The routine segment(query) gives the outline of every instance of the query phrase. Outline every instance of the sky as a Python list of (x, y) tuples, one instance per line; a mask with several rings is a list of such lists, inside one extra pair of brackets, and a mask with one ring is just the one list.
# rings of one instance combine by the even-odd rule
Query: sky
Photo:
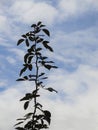
[(50, 130), (57, 130), (61, 129), (66, 130), (98, 130), (98, 0), (6, 0), (0, 0), (0, 130), (12, 130), (14, 129), (13, 125), (16, 123), (16, 119), (24, 114), (23, 108), (23, 104), (19, 100), (25, 93), (31, 91), (32, 87), (32, 84), (27, 82), (15, 82), (19, 75), (18, 75), (23, 63), (23, 57), (25, 53), (23, 46), (17, 48), (17, 42), (21, 35), (31, 29), (30, 26), (34, 23), (41, 21), (45, 24), (50, 31), (51, 35), (50, 39), (50, 43), (54, 50), (54, 53), (46, 53), (54, 61), (59, 68), (48, 73), (49, 78), (46, 85), (52, 87), (58, 91), (58, 94), (50, 93), (46, 91), (42, 91), (41, 101), (45, 108), (50, 110), (52, 114), (52, 121), (50, 126)]

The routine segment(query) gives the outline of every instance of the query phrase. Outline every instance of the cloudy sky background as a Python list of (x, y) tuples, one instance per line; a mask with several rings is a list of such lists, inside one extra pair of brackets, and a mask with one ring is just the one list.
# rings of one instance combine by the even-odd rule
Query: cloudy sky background
[(49, 79), (46, 86), (51, 86), (60, 92), (57, 94), (53, 93), (51, 94), (45, 91), (42, 97), (41, 101), (44, 105), (46, 109), (50, 109), (52, 113), (52, 122), (49, 130), (57, 130), (61, 129), (66, 130), (98, 130), (98, 1), (96, 0), (6, 0), (0, 0), (0, 130), (14, 130), (13, 126), (16, 122), (16, 118), (20, 117), (24, 114), (22, 104), (18, 101), (25, 93), (31, 91), (31, 84), (26, 82), (24, 83), (14, 81), (18, 78), (19, 69), (20, 70), (23, 62), (24, 48), (16, 46), (17, 40), (21, 37), (19, 36), (29, 30), (31, 24), (41, 20), (47, 26), (51, 33), (51, 39), (50, 37), (51, 44), (54, 49), (54, 54), (46, 54), (54, 60), (59, 67), (58, 69), (49, 73)]

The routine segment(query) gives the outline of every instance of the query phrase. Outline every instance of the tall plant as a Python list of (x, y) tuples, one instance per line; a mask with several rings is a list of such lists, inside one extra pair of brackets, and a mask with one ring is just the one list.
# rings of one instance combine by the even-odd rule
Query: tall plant
[[(49, 127), (51, 120), (51, 112), (43, 109), (43, 105), (38, 101), (39, 96), (40, 98), (40, 94), (39, 90), (42, 88), (51, 92), (58, 92), (51, 87), (49, 87), (47, 88), (44, 84), (44, 80), (48, 78), (46, 75), (47, 74), (43, 71), (46, 69), (49, 70), (53, 68), (57, 68), (57, 66), (54, 66), (54, 62), (50, 60), (49, 59), (48, 57), (43, 55), (44, 48), (49, 51), (53, 52), (53, 48), (49, 45), (49, 40), (47, 40), (50, 35), (50, 34), (49, 30), (45, 28), (45, 25), (41, 24), (43, 23), (39, 21), (37, 24), (34, 24), (31, 26), (32, 30), (22, 35), (22, 38), (18, 40), (17, 45), (20, 45), (21, 43), (25, 43), (27, 50), (24, 56), (24, 62), (23, 67), (20, 71), (20, 75), (19, 73), (20, 78), (16, 80), (19, 81), (33, 81), (35, 86), (34, 86), (32, 91), (30, 93), (26, 93), (24, 97), (21, 99), (19, 100), (24, 102), (24, 110), (27, 110), (31, 105), (33, 106), (33, 107), (32, 111), (28, 113), (22, 118), (17, 119), (19, 123), (15, 124), (15, 129), (20, 130), (36, 130), (45, 129)], [(40, 69), (43, 67), (45, 69)], [(33, 101), (33, 105), (32, 105), (32, 101)]]

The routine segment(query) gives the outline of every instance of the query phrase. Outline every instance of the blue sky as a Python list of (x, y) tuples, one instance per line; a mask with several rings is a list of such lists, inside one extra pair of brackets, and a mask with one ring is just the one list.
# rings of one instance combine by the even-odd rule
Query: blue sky
[(47, 82), (47, 86), (51, 86), (58, 90), (60, 94), (52, 94), (47, 92), (42, 91), (42, 97), (41, 101), (47, 109), (50, 109), (52, 113), (52, 123), (49, 130), (57, 130), (61, 129), (72, 130), (98, 130), (98, 67), (98, 0), (35, 0), (6, 0), (0, 0), (0, 67), (1, 65), (0, 74), (0, 130), (13, 130), (13, 126), (16, 122), (16, 118), (17, 118), (24, 114), (22, 103), (18, 102), (25, 92), (29, 92), (31, 89), (31, 84), (26, 82), (24, 83), (18, 83), (15, 81), (18, 77), (19, 70), (21, 69), (23, 61), (23, 56), (25, 52), (23, 46), (19, 47), (16, 46), (17, 41), (21, 35), (30, 29), (30, 25), (35, 22), (42, 21), (47, 27), (51, 33), (50, 41), (51, 45), (54, 49), (54, 53), (47, 53), (47, 56), (54, 60), (59, 67), (57, 70), (49, 72), (49, 79)]

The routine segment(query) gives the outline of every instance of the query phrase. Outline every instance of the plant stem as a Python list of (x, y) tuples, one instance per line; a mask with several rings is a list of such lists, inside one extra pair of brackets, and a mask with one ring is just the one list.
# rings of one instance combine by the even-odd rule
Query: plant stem
[[(35, 57), (36, 55), (35, 60), (35, 65), (36, 71), (35, 69), (36, 73), (35, 71), (36, 75), (35, 73), (36, 77), (35, 82), (35, 87), (36, 93), (37, 95), (38, 85), (37, 87), (38, 81), (38, 69), (39, 71), (38, 62), (38, 57), (36, 53), (37, 53), (36, 48), (37, 50), (36, 44), (36, 40), (35, 43)], [(34, 109), (33, 120), (34, 122), (34, 117), (36, 113), (36, 107), (37, 101), (37, 97), (35, 95), (34, 102)]]

